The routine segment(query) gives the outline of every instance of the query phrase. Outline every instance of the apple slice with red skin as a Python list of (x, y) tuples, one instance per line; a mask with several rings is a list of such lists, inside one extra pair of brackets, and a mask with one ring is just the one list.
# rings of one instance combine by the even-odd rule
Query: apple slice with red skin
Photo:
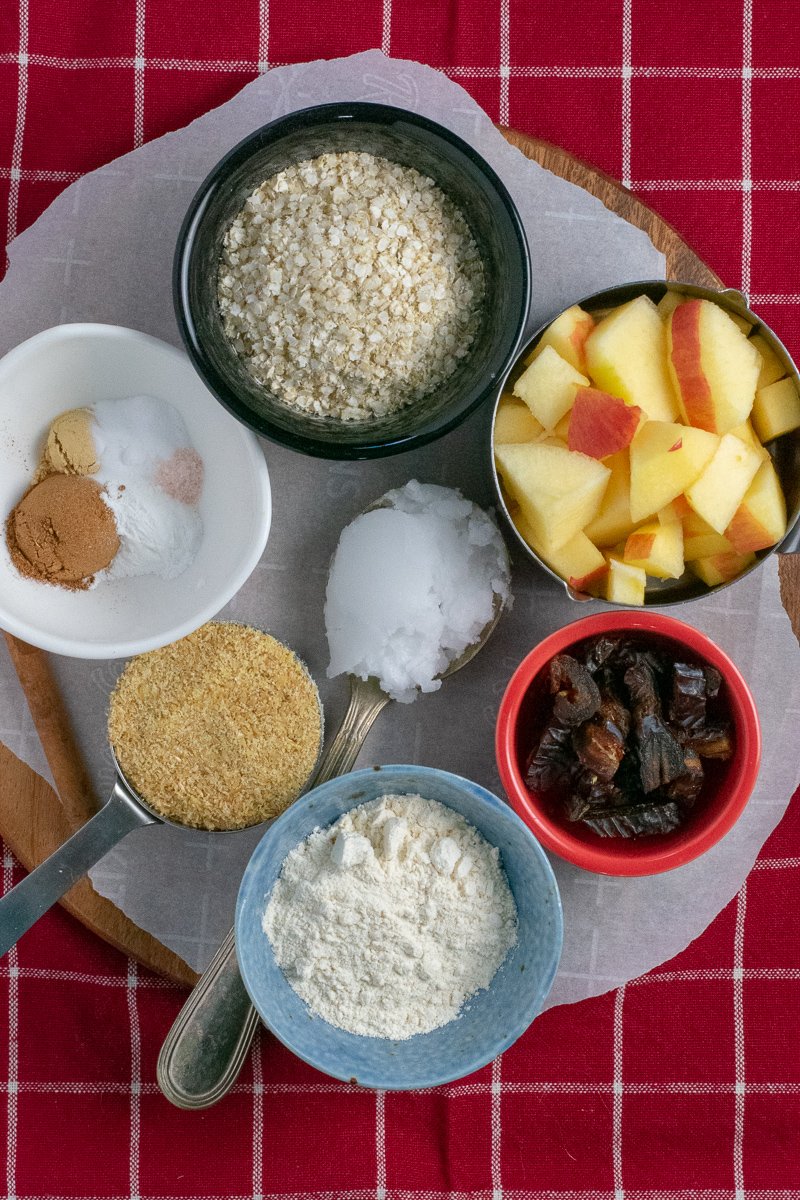
[(603, 459), (628, 447), (639, 425), (642, 411), (638, 406), (627, 404), (622, 400), (596, 388), (578, 388), (571, 412), (568, 434), (568, 448), (598, 459)]

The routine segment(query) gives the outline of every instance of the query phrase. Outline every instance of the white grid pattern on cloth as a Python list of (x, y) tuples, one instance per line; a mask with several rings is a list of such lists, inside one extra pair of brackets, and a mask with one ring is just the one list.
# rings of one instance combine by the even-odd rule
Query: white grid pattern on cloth
[(490, 1152), (491, 1158), (490, 1165), (493, 1200), (502, 1200), (504, 1194), (502, 1184), (502, 1116), (501, 1111), (503, 1087), (502, 1080), (502, 1055), (498, 1055), (492, 1063), (491, 1072), (491, 1106), (490, 1110), (491, 1130)]
[(141, 1037), (137, 998), (138, 968), (135, 960), (129, 959), (127, 974), (127, 1005), (130, 1029), (131, 1062), (129, 1180), (130, 1200), (138, 1200), (139, 1188), (140, 1130), (141, 1123), (140, 1102), (142, 1088), (141, 1071)]
[[(663, 1081), (647, 1083), (623, 1083), (621, 1094), (613, 1081), (590, 1081), (586, 1082), (534, 1080), (525, 1082), (503, 1082), (496, 1090), (491, 1082), (447, 1085), (436, 1088), (411, 1089), (405, 1094), (411, 1096), (436, 1096), (445, 1099), (521, 1095), (642, 1096), (735, 1096), (742, 1086), (734, 1082), (678, 1081)], [(39, 1081), (31, 1082), (0, 1083), (0, 1095), (13, 1091), (13, 1095), (130, 1095), (131, 1083), (98, 1080), (82, 1081)], [(229, 1094), (243, 1095), (302, 1096), (325, 1095), (364, 1095), (364, 1087), (331, 1082), (322, 1084), (260, 1083), (236, 1083)], [(783, 1081), (779, 1082), (758, 1081), (744, 1084), (745, 1096), (800, 1096), (800, 1082)], [(157, 1083), (141, 1081), (138, 1086), (138, 1096), (155, 1096), (161, 1094)]]
[(632, 75), (632, 0), (623, 0), (622, 25), (621, 108), (621, 181), (625, 187), (631, 188), (631, 113), (632, 91), (631, 81)]
[(385, 1104), (386, 1094), (384, 1090), (377, 1090), (375, 1095), (376, 1145), (376, 1200), (385, 1200), (387, 1193), (386, 1148)]
[(135, 13), (135, 48), (134, 71), (134, 117), (133, 138), (134, 148), (143, 145), (144, 135), (145, 67), (145, 24), (146, 0), (136, 0)]
[(743, 0), (742, 43), (743, 54), (742, 77), (742, 260), (741, 287), (746, 297), (750, 289), (750, 277), (752, 238), (752, 156), (751, 145), (752, 123), (752, 0)]
[(509, 113), (510, 45), (510, 0), (500, 0), (499, 25), (499, 117), (500, 125), (507, 126), (510, 120)]
[(381, 49), (384, 54), (389, 56), (391, 51), (391, 35), (392, 13), (392, 0), (382, 0), (382, 18)]
[(624, 1087), (623, 1060), (623, 1013), (625, 990), (624, 985), (617, 990), (615, 997), (613, 1021), (613, 1073), (612, 1130), (612, 1168), (615, 1200), (624, 1200), (622, 1165), (622, 1111)]
[(262, 1200), (263, 1186), (263, 1100), (264, 1090), (263, 1073), (258, 1038), (256, 1038), (251, 1050), (251, 1060), (253, 1075), (253, 1130), (252, 1153), (253, 1200)]
[[(502, 1200), (617, 1200), (614, 1189), (505, 1189)], [(734, 1194), (731, 1189), (637, 1189), (626, 1189), (625, 1200), (733, 1200)], [(425, 1189), (389, 1189), (386, 1200), (495, 1200), (492, 1189), (477, 1189), (468, 1191)], [(374, 1189), (329, 1190), (323, 1189), (316, 1191), (266, 1192), (261, 1200), (374, 1200)], [(252, 1200), (250, 1193), (199, 1194), (188, 1192), (179, 1195), (160, 1193), (150, 1196), (149, 1200)], [(748, 1190), (748, 1200), (798, 1200), (798, 1189), (769, 1189), (757, 1188)], [(128, 1194), (105, 1194), (101, 1196), (82, 1196), (80, 1200), (130, 1200)], [(33, 1195), (27, 1193), (24, 1200), (65, 1200), (61, 1194), (48, 1193)]]
[(28, 0), (19, 0), (19, 51), (15, 57), (18, 73), (17, 108), (11, 158), (7, 218), (7, 243), (16, 236), (24, 132), (27, 104), (27, 87), (29, 15)]
[[(19, 1089), (18, 1068), (18, 980), (16, 971), (17, 961), (17, 948), (14, 946), (9, 950), (7, 960), (9, 968), (8, 1009), (8, 1078), (6, 1087), (7, 1095), (6, 1193), (7, 1200), (15, 1200), (16, 1192), (16, 1146), (17, 1124), (17, 1097)], [(8, 851), (3, 851), (2, 872), (3, 894), (7, 894), (13, 885), (14, 859)]]
[[(445, 65), (429, 63), (431, 67), (453, 78), (498, 79), (504, 74), (511, 79), (549, 78), (562, 79), (620, 79), (629, 72), (631, 79), (742, 80), (743, 67), (722, 68), (690, 66), (609, 66), (508, 65), (507, 71), (498, 66)], [(246, 59), (210, 59), (152, 56), (145, 59), (145, 68), (166, 71), (173, 70), (230, 73), (259, 73), (260, 60)], [(135, 56), (101, 56), (95, 57), (65, 56), (35, 53), (24, 55), (26, 65), (72, 70), (107, 69), (135, 69)], [(749, 77), (753, 80), (800, 80), (800, 66), (751, 67)], [(19, 63), (20, 52), (0, 51), (0, 65)], [(284, 59), (268, 63), (272, 67), (295, 65)], [(262, 13), (268, 13), (269, 0), (259, 0)], [(392, 0), (384, 0), (388, 6)]]
[(786, 857), (784, 858), (765, 858), (757, 860), (753, 868), (755, 870), (770, 870), (797, 869), (800, 865), (800, 857)]
[(745, 1200), (743, 1165), (743, 1141), (744, 1135), (746, 1066), (744, 1038), (743, 964), (744, 927), (746, 911), (747, 885), (745, 881), (737, 897), (733, 957), (733, 1007), (734, 1029), (734, 1071), (735, 1075), (733, 1164), (735, 1195), (735, 1200)]
[(259, 40), (257, 69), (259, 73), (265, 73), (269, 68), (269, 0), (259, 0)]

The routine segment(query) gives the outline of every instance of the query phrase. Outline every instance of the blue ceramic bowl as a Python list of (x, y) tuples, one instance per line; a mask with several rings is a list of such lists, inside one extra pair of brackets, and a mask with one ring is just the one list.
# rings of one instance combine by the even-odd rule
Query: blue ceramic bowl
[[(397, 1090), (437, 1086), (469, 1074), (486, 1064), (514, 1042), (540, 1011), (554, 979), (562, 947), (563, 919), (557, 884), (545, 853), (521, 820), (508, 805), (483, 788), (452, 773), (419, 766), (394, 765), (357, 771), (334, 779), (309, 792), (289, 808), (265, 833), (246, 869), (239, 892), (235, 921), (238, 959), (245, 986), (264, 1023), (297, 1056), (332, 1077), (373, 1088)], [(492, 844), (497, 846), (518, 908), (518, 941), (486, 990), (471, 999), (459, 1018), (429, 1033), (399, 1041), (361, 1036), (345, 1032), (314, 1016), (287, 983), (260, 924), (267, 900), (287, 854), (316, 828), (328, 826), (349, 809), (389, 793), (422, 795), (457, 810)]]

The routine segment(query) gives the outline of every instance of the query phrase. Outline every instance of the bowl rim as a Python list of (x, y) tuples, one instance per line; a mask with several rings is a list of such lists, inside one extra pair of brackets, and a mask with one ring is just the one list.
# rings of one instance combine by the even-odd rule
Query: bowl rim
[[(400, 1084), (363, 1073), (358, 1081), (359, 1086), (369, 1089), (403, 1091), (439, 1086), (463, 1078), (484, 1066), (514, 1043), (541, 1012), (557, 973), (563, 947), (564, 927), (563, 909), (558, 883), (548, 858), (533, 832), (513, 807), (492, 792), (470, 779), (442, 769), (415, 764), (394, 763), (359, 769), (330, 779), (305, 793), (270, 825), (254, 849), (245, 869), (237, 896), (234, 924), (237, 961), (245, 988), (264, 1025), (295, 1056), (326, 1075), (350, 1083), (353, 1077), (345, 1071), (334, 1073), (294, 1045), (291, 1038), (273, 1027), (260, 1006), (260, 998), (248, 974), (249, 959), (242, 951), (241, 928), (244, 922), (244, 909), (248, 899), (247, 892), (253, 887), (266, 846), (275, 829), (298, 815), (296, 810), (321, 792), (340, 788), (343, 780), (351, 780), (355, 791), (362, 780), (374, 780), (377, 773), (387, 772), (389, 787), (394, 773), (412, 773), (424, 780), (432, 777), (445, 778), (459, 788), (466, 789), (513, 824), (517, 824), (543, 871), (551, 892), (555, 935), (548, 967), (533, 998), (520, 1010), (510, 1032), (495, 1033), (488, 1048), (474, 1055), (464, 1064), (423, 1081)], [(343, 813), (366, 801), (357, 798)], [(299, 845), (313, 830), (313, 825), (294, 845)], [(387, 1042), (392, 1040), (364, 1037), (364, 1041)], [(324, 1018), (315, 1017), (326, 1025)]]
[[(502, 783), (515, 809), (546, 848), (581, 869), (612, 876), (635, 877), (662, 873), (694, 861), (723, 838), (739, 819), (750, 797), (758, 775), (761, 756), (761, 729), (754, 698), (739, 669), (722, 649), (704, 633), (673, 617), (647, 610), (606, 611), (570, 622), (539, 642), (518, 665), (510, 679), (500, 703), (495, 734), (495, 752)], [(593, 846), (577, 839), (564, 825), (549, 817), (538, 800), (531, 797), (517, 765), (515, 745), (518, 715), (533, 681), (554, 655), (592, 635), (619, 631), (656, 635), (681, 643), (696, 656), (704, 659), (720, 671), (732, 697), (731, 713), (742, 752), (743, 769), (731, 790), (731, 794), (715, 816), (670, 849), (637, 840), (637, 855), (623, 859), (612, 847)]]
[[(252, 468), (254, 481), (260, 493), (261, 509), (264, 515), (262, 525), (239, 569), (225, 580), (224, 586), (217, 589), (215, 596), (191, 617), (175, 623), (158, 635), (114, 641), (92, 642), (45, 633), (7, 610), (0, 599), (0, 623), (6, 632), (45, 651), (69, 657), (98, 660), (133, 656), (163, 646), (186, 636), (216, 615), (237, 592), (252, 573), (266, 546), (271, 526), (272, 514), (271, 486), (266, 461), (254, 433), (235, 427), (239, 437), (242, 454)], [(180, 349), (156, 337), (124, 326), (95, 322), (67, 322), (40, 331), (9, 350), (0, 360), (0, 374), (43, 346), (62, 341), (79, 340), (86, 337), (129, 342), (146, 350), (165, 352), (184, 365), (191, 364), (187, 355)], [(204, 380), (198, 376), (198, 383), (205, 388)]]
[[(736, 289), (723, 286), (715, 288), (679, 280), (650, 278), (616, 284), (582, 296), (552, 315), (529, 336), (524, 345), (518, 346), (516, 356), (503, 376), (494, 398), (489, 443), (491, 477), (497, 504), (516, 545), (528, 559), (564, 588), (569, 599), (578, 603), (596, 600), (596, 597), (579, 595), (572, 590), (567, 582), (552, 569), (522, 537), (508, 509), (496, 465), (494, 432), (497, 413), (509, 377), (516, 367), (537, 343), (551, 324), (570, 307), (602, 305), (604, 301), (624, 303), (634, 298), (634, 294), (647, 294), (652, 290), (663, 289), (664, 293), (678, 292), (694, 299), (708, 299), (752, 322), (754, 332), (760, 333), (784, 361), (788, 373), (800, 389), (800, 369), (785, 345), (771, 327), (749, 307), (746, 297)], [(733, 586), (753, 572), (773, 553), (800, 553), (800, 504), (795, 512), (788, 515), (787, 527), (783, 537), (778, 543), (757, 553), (756, 561), (734, 578), (712, 586), (700, 585), (694, 595), (669, 597), (651, 589), (649, 598), (646, 589), (644, 607), (650, 609), (687, 604)], [(624, 610), (624, 602), (602, 600), (614, 609)], [(632, 293), (625, 299), (621, 299), (621, 293)]]
[[(530, 312), (532, 263), (531, 253), (521, 216), (510, 192), (496, 171), (473, 147), (444, 125), (397, 105), (358, 101), (340, 101), (293, 110), (250, 132), (222, 156), (206, 175), (190, 202), (177, 237), (172, 268), (172, 297), (177, 324), (186, 352), (208, 389), (235, 418), (259, 436), (310, 456), (342, 460), (360, 460), (384, 457), (420, 447), (452, 431), (489, 399), (518, 356)], [(505, 356), (505, 364), (469, 405), (454, 401), (457, 410), (435, 427), (380, 440), (366, 432), (364, 438), (342, 446), (332, 439), (282, 430), (244, 404), (207, 355), (197, 334), (189, 293), (188, 277), (197, 231), (213, 195), (221, 187), (230, 167), (246, 160), (265, 139), (275, 140), (303, 123), (320, 125), (351, 120), (374, 123), (383, 126), (401, 120), (433, 133), (459, 151), (479, 169), (504, 207), (514, 233), (520, 257), (522, 302), (513, 339)]]

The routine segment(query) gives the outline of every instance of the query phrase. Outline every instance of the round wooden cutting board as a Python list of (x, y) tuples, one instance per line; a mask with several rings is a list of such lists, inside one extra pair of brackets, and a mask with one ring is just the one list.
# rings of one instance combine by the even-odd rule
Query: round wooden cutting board
[[(96, 811), (96, 801), (49, 668), (46, 654), (7, 636), (8, 646), (29, 701), (33, 717), (60, 795), (0, 743), (0, 833), (18, 858), (28, 870), (46, 858)], [(599, 198), (610, 209), (646, 232), (666, 257), (667, 277), (714, 288), (724, 286), (718, 276), (687, 246), (673, 228), (617, 182), (552, 145), (505, 128), (502, 134), (528, 157)], [(65, 908), (97, 935), (155, 971), (183, 985), (191, 985), (198, 977), (180, 958), (134, 924), (114, 904), (96, 894), (87, 879), (83, 879), (62, 900)], [(800, 636), (800, 555), (782, 556), (780, 566), (782, 597), (796, 633)]]

